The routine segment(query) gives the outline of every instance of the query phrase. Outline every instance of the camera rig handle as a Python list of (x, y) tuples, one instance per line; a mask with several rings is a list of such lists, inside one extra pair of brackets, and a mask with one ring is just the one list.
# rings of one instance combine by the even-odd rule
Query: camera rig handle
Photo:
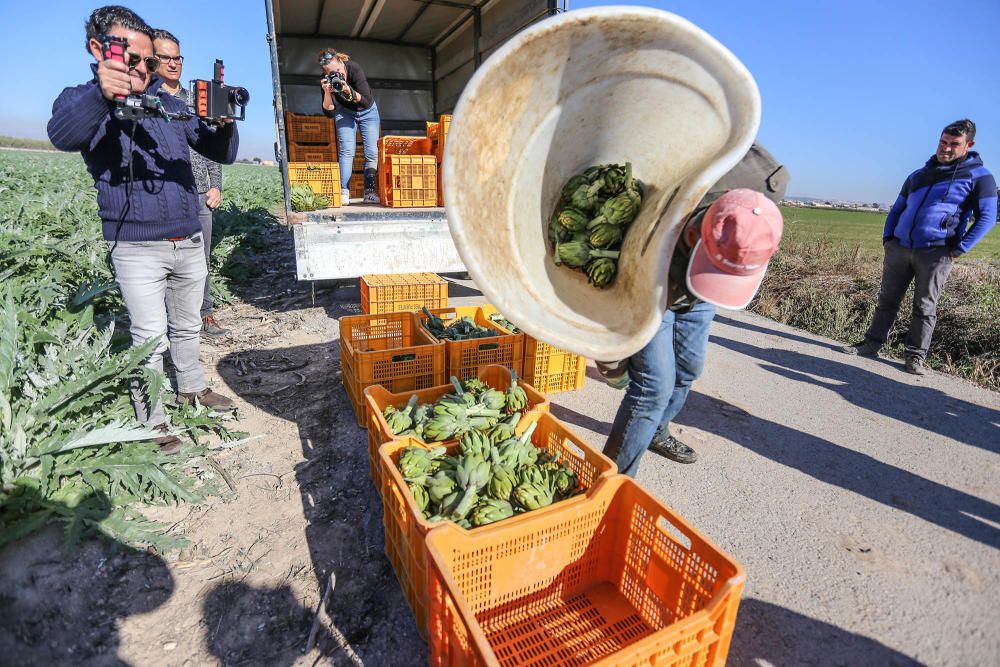
[[(124, 38), (108, 35), (102, 35), (102, 51), (104, 59), (114, 60), (126, 64), (125, 55), (128, 45), (128, 41)], [(126, 100), (125, 96), (117, 94), (114, 98), (116, 102)]]

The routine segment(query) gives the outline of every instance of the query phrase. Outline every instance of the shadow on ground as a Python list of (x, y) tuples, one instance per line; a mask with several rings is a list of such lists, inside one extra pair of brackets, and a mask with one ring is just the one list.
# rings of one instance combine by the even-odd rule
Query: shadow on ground
[[(919, 379), (901, 373), (899, 380), (875, 373), (858, 366), (855, 362), (845, 363), (788, 350), (760, 347), (714, 335), (710, 339), (713, 343), (767, 363), (762, 368), (787, 378), (829, 389), (857, 407), (993, 453), (1000, 454), (1000, 411), (955, 398), (937, 389), (920, 384)], [(918, 416), (915, 424), (914, 415)]]
[[(304, 460), (297, 465), (295, 473), (307, 521), (306, 535), (318, 590), (324, 590), (331, 573), (335, 573), (336, 585), (326, 610), (330, 620), (365, 664), (426, 665), (427, 647), (417, 634), (417, 628), (384, 550), (382, 506), (369, 475), (366, 431), (359, 427), (342, 384), (338, 340), (322, 344), (240, 351), (220, 359), (217, 370), (233, 392), (259, 409), (296, 423)], [(245, 656), (256, 664), (281, 664), (279, 656), (253, 655), (253, 626), (265, 613), (289, 620), (289, 641), (305, 646), (308, 630), (300, 603), (284, 588), (260, 589), (232, 585), (211, 591), (205, 610), (209, 625), (224, 612), (232, 630), (209, 636), (212, 653), (227, 661), (238, 662)], [(275, 357), (285, 359), (296, 374), (288, 373), (287, 389), (275, 391), (262, 383), (259, 374), (242, 370)], [(317, 302), (332, 318), (355, 313), (358, 306), (356, 292), (343, 287), (317, 296)], [(324, 652), (339, 664), (350, 664), (335, 642), (327, 636)]]
[(674, 421), (679, 424), (694, 427), (724, 438), (771, 460), (799, 471), (822, 482), (843, 488), (888, 506), (905, 512), (992, 547), (1000, 549), (1000, 531), (988, 523), (1000, 524), (1000, 507), (977, 497), (927, 479), (859, 452), (787, 426), (757, 417), (716, 398), (692, 391), (684, 408)]
[[(124, 618), (152, 611), (166, 602), (175, 590), (174, 580), (163, 558), (116, 541), (87, 540), (71, 553), (65, 555), (61, 529), (54, 525), (0, 550), (0, 665), (127, 665), (117, 655), (120, 643), (118, 628)], [(93, 516), (95, 523), (105, 517)]]
[(805, 616), (783, 607), (751, 598), (741, 602), (727, 663), (736, 667), (758, 667), (762, 665), (787, 665), (810, 666), (837, 665), (877, 665), (887, 667), (920, 667), (921, 663), (868, 637), (850, 632), (834, 625)]

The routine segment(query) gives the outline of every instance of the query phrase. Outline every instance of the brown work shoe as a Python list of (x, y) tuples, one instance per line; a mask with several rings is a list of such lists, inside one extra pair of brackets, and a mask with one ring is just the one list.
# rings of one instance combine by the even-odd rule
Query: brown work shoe
[(169, 428), (166, 423), (164, 423), (152, 428), (152, 430), (164, 433), (165, 435), (154, 438), (153, 442), (159, 446), (161, 452), (167, 454), (172, 454), (176, 453), (180, 450), (182, 443), (181, 439), (174, 434), (170, 433)]
[(228, 335), (232, 332), (230, 330), (222, 327), (217, 321), (212, 314), (210, 314), (203, 317), (203, 322), (202, 333), (207, 336), (213, 338), (220, 338)]
[(233, 400), (210, 389), (211, 388), (207, 388), (200, 392), (190, 393), (178, 393), (178, 400), (185, 403), (192, 404), (197, 400), (197, 402), (213, 410), (220, 411), (230, 411), (235, 410), (236, 406)]

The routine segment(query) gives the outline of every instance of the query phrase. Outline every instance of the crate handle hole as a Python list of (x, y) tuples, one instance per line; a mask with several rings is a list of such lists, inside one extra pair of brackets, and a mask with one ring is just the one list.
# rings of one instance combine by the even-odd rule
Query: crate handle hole
[(416, 358), (416, 353), (406, 354), (396, 355), (392, 357), (392, 361), (395, 362), (410, 361)]
[(657, 527), (669, 537), (689, 551), (692, 547), (691, 539), (665, 517), (661, 515), (656, 522)]
[(566, 439), (563, 444), (563, 448), (567, 453), (572, 455), (579, 460), (583, 460), (585, 457), (583, 450), (574, 443)]
[(479, 345), (478, 350), (482, 351), (487, 350), (495, 350), (499, 348), (499, 343), (484, 343)]

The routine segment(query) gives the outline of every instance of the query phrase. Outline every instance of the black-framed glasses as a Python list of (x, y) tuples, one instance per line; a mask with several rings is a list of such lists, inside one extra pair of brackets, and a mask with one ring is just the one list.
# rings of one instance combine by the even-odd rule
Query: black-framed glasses
[(155, 72), (158, 68), (160, 64), (160, 59), (154, 56), (142, 57), (137, 54), (131, 52), (127, 52), (128, 58), (127, 63), (129, 69), (133, 69), (137, 67), (140, 62), (145, 62), (148, 72)]
[(157, 57), (161, 63), (165, 63), (176, 62), (177, 64), (181, 64), (184, 62), (184, 58), (182, 55), (174, 56), (166, 56), (157, 54), (156, 58)]

